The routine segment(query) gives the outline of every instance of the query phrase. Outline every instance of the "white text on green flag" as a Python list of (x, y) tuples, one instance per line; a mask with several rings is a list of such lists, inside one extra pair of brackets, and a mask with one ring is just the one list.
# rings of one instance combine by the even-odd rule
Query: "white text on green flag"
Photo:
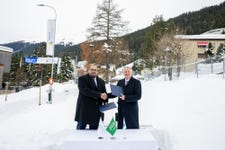
[(106, 129), (112, 136), (114, 135), (117, 129), (116, 123), (114, 119), (115, 118), (112, 118), (109, 124)]

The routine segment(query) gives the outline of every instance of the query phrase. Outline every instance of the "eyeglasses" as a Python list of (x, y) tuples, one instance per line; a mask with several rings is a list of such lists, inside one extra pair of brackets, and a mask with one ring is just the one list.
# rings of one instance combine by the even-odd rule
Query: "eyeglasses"
[(92, 71), (97, 71), (97, 69), (89, 69)]

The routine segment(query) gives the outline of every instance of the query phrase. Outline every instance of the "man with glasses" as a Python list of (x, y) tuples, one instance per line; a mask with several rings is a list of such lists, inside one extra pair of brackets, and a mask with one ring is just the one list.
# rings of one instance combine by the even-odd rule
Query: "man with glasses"
[(78, 78), (78, 87), (79, 91), (76, 108), (75, 121), (77, 121), (77, 129), (86, 129), (86, 126), (89, 125), (89, 129), (97, 129), (99, 125), (100, 118), (102, 114), (99, 110), (99, 106), (108, 101), (108, 98), (106, 92), (105, 84), (104, 80), (98, 77), (97, 74), (97, 66), (93, 64), (88, 68), (88, 73)]

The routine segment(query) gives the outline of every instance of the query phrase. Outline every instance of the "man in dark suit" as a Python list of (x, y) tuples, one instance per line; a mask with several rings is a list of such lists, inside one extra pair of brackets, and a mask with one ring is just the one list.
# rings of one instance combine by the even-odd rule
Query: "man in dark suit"
[(125, 78), (118, 81), (117, 85), (123, 88), (123, 93), (118, 99), (118, 129), (122, 129), (124, 127), (124, 123), (125, 121), (126, 128), (129, 129), (139, 129), (139, 115), (138, 100), (141, 99), (142, 92), (141, 83), (140, 81), (132, 77), (132, 69), (129, 67), (125, 67), (124, 70), (124, 74)]
[(97, 66), (95, 65), (90, 65), (89, 69), (88, 70), (88, 74), (79, 77), (78, 82), (79, 93), (77, 101), (75, 119), (76, 122), (77, 120), (77, 129), (85, 129), (87, 125), (89, 125), (89, 129), (97, 129), (99, 124), (100, 118), (102, 114), (99, 110), (99, 106), (108, 101), (106, 91), (105, 84), (104, 80), (103, 80), (97, 76)]

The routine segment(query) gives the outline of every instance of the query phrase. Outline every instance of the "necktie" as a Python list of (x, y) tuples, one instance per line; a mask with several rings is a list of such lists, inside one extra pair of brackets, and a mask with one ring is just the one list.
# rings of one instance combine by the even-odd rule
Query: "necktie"
[(94, 82), (97, 88), (97, 79), (95, 78), (93, 78)]

